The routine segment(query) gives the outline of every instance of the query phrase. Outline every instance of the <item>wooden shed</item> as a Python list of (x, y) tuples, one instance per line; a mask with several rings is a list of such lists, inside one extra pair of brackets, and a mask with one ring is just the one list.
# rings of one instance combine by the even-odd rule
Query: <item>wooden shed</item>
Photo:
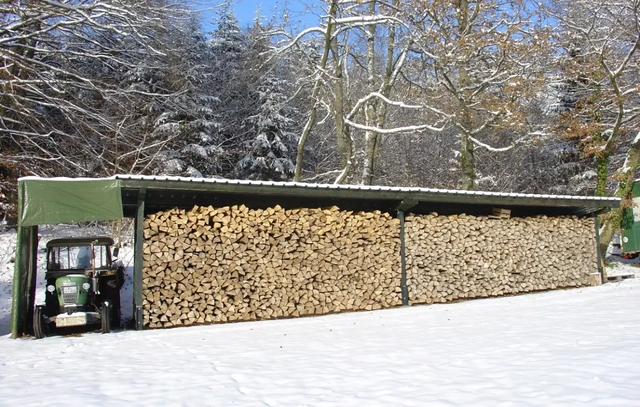
[[(438, 302), (592, 284), (594, 274), (601, 273), (598, 248), (597, 214), (620, 205), (619, 198), (524, 194), (376, 186), (314, 184), (123, 175), (102, 179), (58, 179), (24, 178), (19, 181), (19, 224), (11, 328), (13, 338), (31, 330), (36, 271), (37, 226), (43, 224), (115, 219), (122, 217), (135, 218), (134, 315), (137, 329), (205, 323), (285, 317)], [(267, 267), (265, 259), (278, 259)]]

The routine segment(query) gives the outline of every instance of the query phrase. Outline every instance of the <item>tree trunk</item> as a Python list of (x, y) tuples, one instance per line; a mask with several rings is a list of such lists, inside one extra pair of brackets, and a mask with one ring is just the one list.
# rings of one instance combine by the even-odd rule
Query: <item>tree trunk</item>
[[(374, 131), (365, 131), (365, 154), (361, 184), (366, 185), (371, 185), (373, 181), (375, 144), (377, 143), (378, 133)], [(375, 87), (375, 36), (376, 28), (375, 24), (370, 24), (367, 28), (367, 87), (369, 92), (373, 92)], [(368, 101), (365, 107), (365, 122), (367, 126), (376, 127), (378, 101), (373, 99)], [(377, 1), (374, 0), (369, 3), (369, 14), (373, 17), (376, 13), (376, 5)]]
[(595, 193), (596, 196), (606, 196), (606, 190), (608, 178), (608, 169), (610, 158), (610, 154), (606, 153), (596, 155), (596, 161), (597, 175)]
[(352, 152), (352, 145), (347, 126), (344, 119), (344, 81), (343, 71), (344, 67), (340, 58), (340, 56), (337, 38), (332, 39), (332, 52), (334, 63), (334, 99), (333, 103), (334, 115), (334, 120), (340, 165), (343, 169), (347, 166), (351, 158)]
[[(375, 172), (375, 168), (380, 142), (380, 134), (376, 132), (367, 132), (365, 138), (365, 152), (366, 156), (363, 171), (362, 184), (369, 185), (373, 183)], [(385, 67), (381, 86), (379, 90), (382, 95), (389, 98), (392, 86), (395, 80), (393, 76), (394, 72), (394, 55), (396, 55), (395, 42), (396, 28), (393, 24), (389, 29), (387, 41), (387, 51)], [(369, 105), (370, 109), (368, 113), (368, 121), (375, 121), (375, 128), (384, 128), (386, 121), (388, 109), (386, 103), (378, 103)], [(373, 40), (368, 42), (369, 71), (370, 91), (374, 90), (373, 76), (375, 49), (375, 45)], [(375, 27), (373, 24), (369, 29), (369, 38), (375, 38)], [(375, 6), (375, 1), (370, 4), (370, 11), (371, 15), (375, 15), (376, 11)], [(400, 0), (392, 0), (392, 8), (398, 9), (400, 4)]]
[[(474, 144), (469, 138), (469, 133), (472, 128), (471, 118), (468, 106), (467, 97), (468, 88), (471, 84), (467, 69), (464, 65), (460, 68), (459, 77), (459, 84), (458, 95), (460, 107), (459, 109), (460, 151), (461, 182), (460, 188), (464, 190), (471, 190), (475, 189), (475, 167)], [(467, 29), (468, 19), (468, 0), (458, 0), (457, 8), (458, 8), (459, 32), (462, 36)]]
[(460, 150), (461, 155), (460, 159), (461, 171), (461, 181), (460, 188), (463, 190), (471, 190), (475, 189), (475, 168), (474, 145), (466, 132), (461, 132), (460, 137), (460, 141), (461, 145)]
[[(617, 172), (616, 177), (619, 181), (619, 186), (615, 195), (623, 199), (628, 198), (632, 190), (635, 174), (640, 158), (640, 134), (639, 132), (627, 152), (624, 166)], [(622, 220), (623, 208), (619, 208), (611, 211), (609, 215), (604, 221), (600, 231), (600, 248), (603, 258), (606, 254), (606, 251), (615, 231), (619, 229)]]
[(339, 47), (335, 37), (332, 42), (332, 53), (334, 57), (334, 75), (335, 79), (334, 86), (334, 120), (340, 163), (342, 171), (333, 183), (338, 184), (342, 184), (346, 182), (350, 174), (353, 163), (353, 143), (350, 132), (349, 126), (345, 124), (344, 111), (344, 93), (343, 72), (344, 66), (340, 60)]
[[(608, 159), (612, 152), (619, 133), (621, 131), (625, 112), (624, 99), (623, 93), (620, 87), (618, 76), (623, 70), (630, 58), (625, 61), (618, 69), (615, 74), (612, 72), (602, 58), (600, 61), (608, 76), (616, 98), (617, 113), (615, 122), (608, 140), (601, 154)], [(627, 152), (625, 162), (622, 168), (616, 173), (616, 178), (620, 183), (615, 195), (623, 199), (627, 199), (631, 192), (633, 186), (633, 182), (640, 157), (640, 133), (638, 133)], [(623, 209), (619, 208), (612, 211), (604, 222), (600, 232), (600, 249), (604, 260), (607, 248), (616, 230), (619, 230), (622, 219)], [(640, 35), (636, 39), (635, 45), (629, 56), (630, 57), (640, 44)], [(600, 163), (598, 163), (598, 174), (600, 177), (600, 172), (606, 170), (600, 168)]]
[(465, 89), (470, 83), (466, 68), (460, 69), (460, 88), (461, 96), (459, 113), (460, 149), (460, 157), (461, 179), (460, 188), (464, 190), (471, 190), (475, 189), (475, 167), (474, 144), (469, 137), (469, 133), (472, 126), (471, 119), (465, 96)]
[(322, 76), (326, 67), (327, 62), (331, 46), (331, 41), (333, 32), (335, 25), (335, 20), (337, 13), (338, 0), (331, 0), (327, 21), (327, 26), (324, 41), (324, 48), (318, 71), (318, 75), (312, 91), (311, 97), (314, 102), (306, 124), (301, 135), (297, 148), (296, 163), (294, 179), (295, 182), (300, 182), (302, 175), (303, 158), (306, 142), (315, 124), (317, 115), (317, 109), (319, 104), (317, 99), (319, 95), (322, 85)]
[(363, 172), (361, 184), (365, 185), (371, 185), (373, 180), (374, 157), (375, 147), (377, 142), (378, 134), (368, 130), (365, 134), (365, 156), (363, 166)]

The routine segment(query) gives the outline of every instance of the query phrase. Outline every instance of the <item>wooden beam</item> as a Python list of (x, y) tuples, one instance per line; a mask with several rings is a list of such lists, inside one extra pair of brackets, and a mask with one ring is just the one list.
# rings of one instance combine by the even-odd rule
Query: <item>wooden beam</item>
[(398, 209), (398, 217), (400, 221), (400, 239), (401, 247), (400, 245), (401, 254), (400, 252), (401, 260), (401, 288), (402, 302), (403, 306), (409, 306), (409, 300), (407, 283), (406, 262), (406, 253), (405, 230), (405, 219), (404, 212)]
[(410, 209), (418, 205), (419, 201), (415, 199), (408, 198), (401, 201), (397, 208), (398, 211), (406, 212)]
[(26, 292), (27, 289), (30, 264), (29, 257), (31, 252), (29, 249), (30, 244), (29, 239), (29, 228), (21, 226), (20, 222), (23, 213), (24, 191), (24, 182), (18, 182), (18, 222), (16, 246), (16, 255), (14, 267), (13, 285), (12, 292), (12, 306), (10, 323), (11, 337), (15, 339), (26, 333), (26, 315), (28, 312), (28, 300)]
[(10, 326), (11, 330), (11, 337), (15, 339), (27, 333), (31, 333), (37, 274), (37, 246), (38, 242), (37, 233), (38, 228), (35, 226), (30, 227), (18, 227), (18, 231), (12, 296), (12, 306)]
[(620, 201), (584, 199), (575, 199), (559, 198), (552, 196), (521, 196), (469, 194), (462, 191), (391, 191), (373, 188), (369, 189), (340, 189), (319, 186), (312, 188), (302, 186), (258, 185), (196, 181), (190, 182), (184, 181), (121, 179), (122, 188), (135, 190), (141, 188), (149, 190), (170, 190), (180, 192), (192, 191), (258, 195), (287, 197), (328, 198), (390, 200), (402, 201), (406, 199), (413, 199), (422, 202), (436, 202), (512, 206), (538, 206), (555, 207), (553, 206), (580, 208), (584, 207), (603, 208), (619, 207)]
[(134, 258), (134, 310), (135, 330), (142, 330), (143, 326), (142, 292), (142, 288), (143, 281), (142, 277), (143, 257), (143, 241), (144, 237), (143, 232), (146, 190), (144, 187), (139, 190), (135, 224), (135, 230), (134, 243), (135, 247)]
[(16, 254), (15, 258), (13, 282), (12, 295), (12, 307), (10, 324), (11, 332), (11, 337), (15, 339), (21, 336), (24, 332), (25, 317), (24, 310), (27, 307), (21, 294), (23, 281), (22, 276), (25, 275), (28, 268), (28, 262), (26, 246), (28, 245), (25, 234), (25, 228), (18, 226), (17, 233)]
[(26, 333), (33, 334), (33, 316), (35, 305), (36, 291), (38, 274), (37, 273), (37, 258), (39, 238), (38, 235), (38, 226), (29, 226), (28, 249), (29, 253), (27, 283), (25, 293), (27, 296), (27, 306), (25, 320), (26, 318), (25, 331)]
[(596, 249), (597, 254), (597, 258), (598, 270), (600, 274), (601, 278), (601, 285), (607, 282), (606, 270), (604, 266), (604, 262), (602, 258), (602, 254), (600, 248), (600, 224), (599, 220), (598, 215), (594, 213), (593, 215), (595, 227)]

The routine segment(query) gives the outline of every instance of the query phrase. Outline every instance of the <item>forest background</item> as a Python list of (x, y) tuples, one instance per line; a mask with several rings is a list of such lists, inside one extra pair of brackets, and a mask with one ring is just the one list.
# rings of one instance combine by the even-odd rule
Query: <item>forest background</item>
[[(312, 1), (306, 9), (284, 7), (270, 18), (257, 9), (252, 23), (240, 25), (230, 0), (200, 12), (202, 4), (171, 0), (5, 0), (0, 2), (0, 202), (8, 215), (15, 211), (17, 177), (28, 175), (45, 176), (100, 177), (123, 173), (215, 177), (261, 180), (388, 185), (556, 194), (628, 196), (640, 155), (640, 0), (338, 0)], [(615, 210), (605, 228), (612, 232), (620, 221)]]

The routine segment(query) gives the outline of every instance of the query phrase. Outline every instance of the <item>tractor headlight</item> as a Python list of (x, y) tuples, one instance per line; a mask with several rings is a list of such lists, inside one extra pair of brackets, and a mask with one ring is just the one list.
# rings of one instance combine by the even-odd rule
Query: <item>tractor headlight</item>
[(82, 288), (85, 290), (89, 290), (90, 286), (90, 284), (86, 282), (82, 284)]
[(56, 289), (54, 285), (48, 285), (47, 288), (46, 288), (49, 293), (51, 293), (55, 292)]

